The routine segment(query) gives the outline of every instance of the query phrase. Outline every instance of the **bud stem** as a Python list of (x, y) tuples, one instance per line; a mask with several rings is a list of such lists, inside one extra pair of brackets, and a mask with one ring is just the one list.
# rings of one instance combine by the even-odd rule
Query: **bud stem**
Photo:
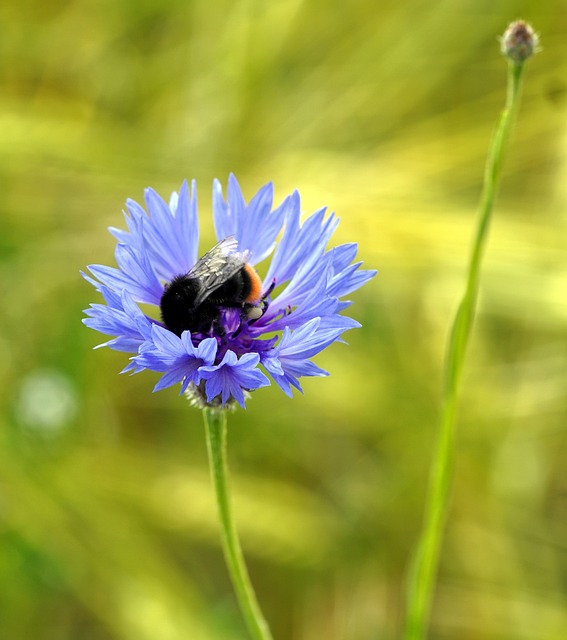
[(499, 186), (506, 145), (519, 103), (521, 78), (523, 69), (523, 62), (509, 60), (507, 99), (492, 139), (487, 157), (476, 232), (472, 246), (465, 289), (450, 330), (445, 359), (445, 372), (441, 416), (436, 447), (431, 469), (422, 530), (409, 568), (406, 601), (404, 640), (423, 640), (426, 636), (439, 561), (452, 484), (455, 453), (455, 420), (464, 359), (475, 314), (479, 284), (481, 262), (486, 244), (492, 211)]

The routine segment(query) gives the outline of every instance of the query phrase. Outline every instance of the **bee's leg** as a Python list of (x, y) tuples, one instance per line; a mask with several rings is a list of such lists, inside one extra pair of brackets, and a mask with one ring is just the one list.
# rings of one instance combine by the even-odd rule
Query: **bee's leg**
[(223, 337), (227, 334), (222, 323), (219, 319), (220, 318), (216, 318), (212, 323), (212, 331), (214, 335), (219, 337)]

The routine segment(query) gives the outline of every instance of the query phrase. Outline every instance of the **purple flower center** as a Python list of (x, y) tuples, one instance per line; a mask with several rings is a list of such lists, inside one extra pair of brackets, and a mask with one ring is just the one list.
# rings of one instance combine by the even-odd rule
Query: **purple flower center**
[[(250, 317), (247, 307), (218, 307), (218, 316), (208, 332), (192, 332), (192, 342), (196, 348), (202, 340), (212, 337), (216, 339), (218, 347), (215, 362), (221, 362), (228, 350), (232, 351), (239, 356), (248, 353), (257, 353), (261, 356), (273, 348), (278, 339), (277, 335), (267, 339), (261, 339), (257, 337), (258, 331), (254, 332), (253, 328), (259, 317)], [(268, 297), (276, 284), (273, 283), (261, 300), (261, 307), (252, 307), (252, 309), (261, 309), (261, 316), (266, 313), (270, 304)]]

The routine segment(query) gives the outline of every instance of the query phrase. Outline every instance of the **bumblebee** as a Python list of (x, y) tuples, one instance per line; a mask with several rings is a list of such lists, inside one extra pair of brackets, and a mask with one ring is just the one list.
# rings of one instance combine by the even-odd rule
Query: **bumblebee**
[(233, 237), (228, 237), (217, 244), (199, 259), (187, 274), (175, 276), (166, 286), (160, 301), (161, 318), (166, 328), (179, 336), (186, 330), (208, 334), (213, 330), (222, 335), (224, 331), (220, 325), (220, 313), (223, 308), (231, 308), (240, 309), (242, 316), (252, 320), (259, 318), (263, 314), (260, 306), (262, 285), (261, 279), (251, 265), (247, 261), (249, 252), (237, 252), (237, 240)]

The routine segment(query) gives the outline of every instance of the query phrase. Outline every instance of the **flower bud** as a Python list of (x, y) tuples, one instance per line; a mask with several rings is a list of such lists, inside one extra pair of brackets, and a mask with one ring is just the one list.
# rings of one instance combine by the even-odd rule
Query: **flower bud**
[(501, 38), (501, 50), (503, 54), (511, 60), (517, 63), (521, 63), (530, 57), (539, 50), (539, 38), (531, 26), (522, 20), (518, 20), (510, 24)]

